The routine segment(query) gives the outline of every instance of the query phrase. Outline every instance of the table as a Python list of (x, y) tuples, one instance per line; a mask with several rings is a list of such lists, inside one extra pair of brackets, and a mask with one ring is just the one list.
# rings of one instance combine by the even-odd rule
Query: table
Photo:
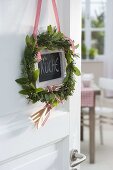
[[(94, 163), (95, 161), (95, 105), (96, 95), (100, 95), (101, 92), (99, 88), (96, 84), (93, 84), (91, 87), (94, 93), (94, 97), (93, 95), (94, 99), (94, 105), (90, 107), (89, 108), (89, 134), (90, 138), (89, 141), (89, 145), (90, 159), (90, 163)], [(82, 132), (83, 133), (83, 129), (81, 129), (81, 134)], [(83, 134), (82, 134), (81, 137), (84, 137), (82, 136)], [(82, 91), (81, 92), (82, 94)], [(82, 106), (81, 107), (82, 109)]]

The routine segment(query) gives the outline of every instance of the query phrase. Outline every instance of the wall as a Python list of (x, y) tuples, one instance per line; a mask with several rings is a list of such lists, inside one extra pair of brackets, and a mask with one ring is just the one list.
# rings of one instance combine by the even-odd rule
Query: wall
[(82, 73), (93, 73), (94, 75), (94, 79), (97, 84), (98, 84), (99, 77), (102, 77), (103, 75), (103, 69), (104, 65), (103, 61), (91, 61), (87, 60), (89, 61), (82, 61), (82, 67), (81, 65), (82, 71)]

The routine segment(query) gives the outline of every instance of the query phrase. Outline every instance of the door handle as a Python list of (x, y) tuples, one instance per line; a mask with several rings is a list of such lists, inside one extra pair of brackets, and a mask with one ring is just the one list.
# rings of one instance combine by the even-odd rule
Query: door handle
[(80, 164), (81, 163), (86, 160), (86, 156), (84, 154), (78, 153), (78, 151), (73, 149), (70, 154), (70, 168), (71, 166), (72, 170), (76, 170), (76, 166)]

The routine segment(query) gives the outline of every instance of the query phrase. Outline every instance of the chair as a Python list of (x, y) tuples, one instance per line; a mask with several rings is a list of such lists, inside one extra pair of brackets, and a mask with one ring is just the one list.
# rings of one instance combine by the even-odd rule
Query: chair
[(113, 125), (113, 94), (112, 97), (107, 97), (106, 93), (108, 92), (113, 93), (113, 79), (102, 77), (99, 80), (99, 86), (101, 89), (100, 104), (100, 106), (96, 107), (96, 115), (100, 116), (99, 117), (100, 133), (101, 144), (103, 144), (103, 129), (102, 131), (103, 124), (106, 124)]
[[(108, 97), (106, 96), (106, 92), (111, 91), (109, 92), (113, 92), (113, 79), (102, 77), (99, 80), (99, 86), (101, 90), (101, 94), (99, 100), (99, 106), (96, 106), (95, 110), (96, 116), (96, 120), (98, 120), (100, 132), (100, 141), (102, 145), (103, 143), (103, 124), (106, 124), (113, 125), (113, 98)], [(81, 140), (83, 140), (83, 127), (84, 125), (88, 126), (88, 124), (84, 122), (89, 119), (88, 118), (88, 117), (86, 119), (86, 115), (88, 116), (89, 112), (88, 108), (83, 108), (81, 114), (81, 125), (82, 125), (81, 127), (82, 131), (81, 129), (82, 134), (81, 136)]]

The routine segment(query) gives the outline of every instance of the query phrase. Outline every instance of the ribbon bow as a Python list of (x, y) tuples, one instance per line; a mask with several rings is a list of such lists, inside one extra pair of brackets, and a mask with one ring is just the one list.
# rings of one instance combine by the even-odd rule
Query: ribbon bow
[[(30, 118), (38, 129), (40, 126), (44, 126), (48, 119), (50, 115), (50, 112), (53, 107), (52, 104), (48, 103), (45, 103), (47, 104), (43, 107), (44, 108), (38, 111), (39, 112), (33, 113), (30, 117)], [(58, 91), (59, 89), (60, 87), (61, 89), (61, 85), (57, 86), (58, 85), (55, 85), (51, 86), (47, 86), (48, 93), (49, 92), (53, 93), (55, 95), (55, 99), (59, 102), (57, 103), (63, 103), (61, 99), (55, 94), (52, 92), (54, 91)]]
[(37, 112), (32, 114), (30, 118), (38, 129), (40, 126), (44, 126), (50, 115), (50, 110), (52, 109), (52, 105), (47, 103), (44, 107), (44, 108)]
[(53, 93), (54, 91), (58, 91), (61, 87), (61, 85), (54, 85), (52, 86), (47, 86), (48, 92), (52, 92), (54, 95), (55, 95), (55, 99), (60, 103), (63, 103), (61, 99), (60, 100), (60, 96), (59, 98), (56, 94)]
[(52, 86), (47, 86), (48, 93), (49, 92), (58, 91), (61, 87), (61, 85), (54, 85)]

